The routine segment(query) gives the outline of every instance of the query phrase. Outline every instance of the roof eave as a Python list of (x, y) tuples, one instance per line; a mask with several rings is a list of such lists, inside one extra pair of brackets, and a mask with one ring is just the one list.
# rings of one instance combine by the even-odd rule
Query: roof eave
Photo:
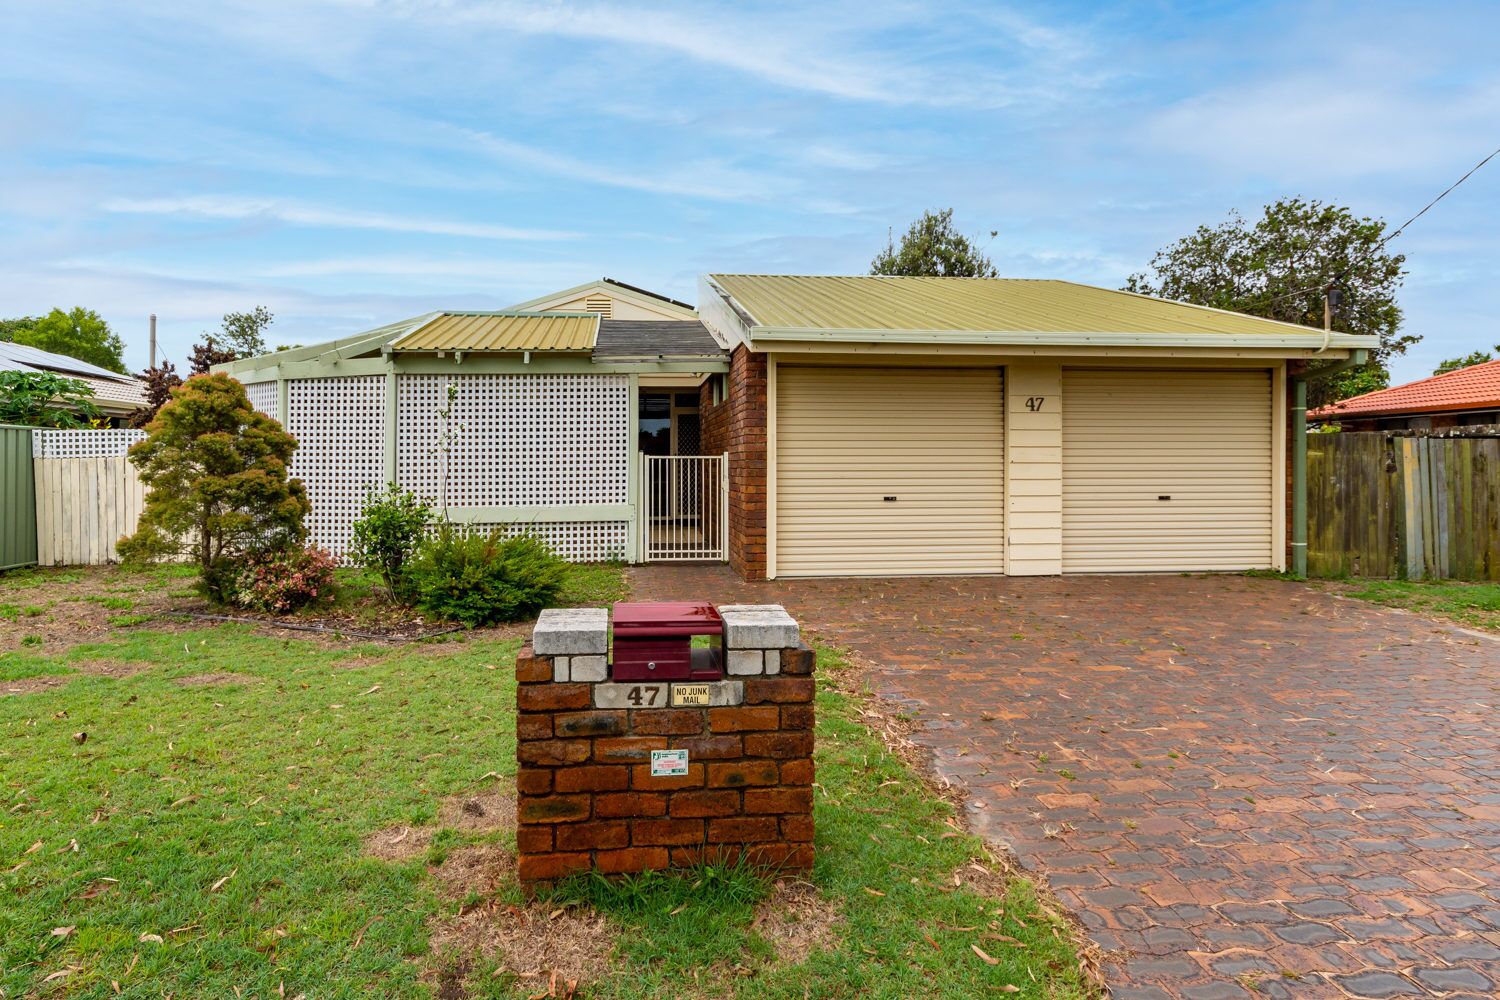
[(1378, 348), (1379, 337), (1333, 333), (1326, 336), (1321, 332), (1278, 334), (1091, 332), (945, 330), (831, 329), (763, 326), (757, 325), (750, 328), (751, 341), (825, 341), (839, 343), (888, 343), (978, 345), (1136, 347), (1200, 347), (1287, 349), (1332, 348), (1343, 349)]

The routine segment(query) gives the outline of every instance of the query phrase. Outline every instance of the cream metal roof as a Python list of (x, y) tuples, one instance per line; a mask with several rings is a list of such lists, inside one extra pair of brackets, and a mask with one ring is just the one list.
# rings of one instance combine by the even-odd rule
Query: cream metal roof
[(444, 312), (391, 343), (392, 351), (591, 351), (598, 335), (599, 315), (590, 313), (534, 312)]
[[(1324, 331), (1237, 313), (1057, 280), (866, 276), (819, 276), (716, 274), (709, 277), (748, 318), (749, 332), (753, 340), (893, 340), (927, 342), (1066, 343), (1148, 342), (1160, 338), (1206, 344), (1323, 344)], [(1374, 347), (1377, 339), (1334, 333), (1328, 338), (1328, 347)]]

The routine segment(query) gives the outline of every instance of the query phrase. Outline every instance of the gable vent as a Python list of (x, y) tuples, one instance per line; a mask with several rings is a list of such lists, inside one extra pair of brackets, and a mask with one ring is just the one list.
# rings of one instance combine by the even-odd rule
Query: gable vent
[(585, 300), (584, 311), (598, 314), (603, 318), (612, 318), (612, 299), (607, 296), (599, 295), (597, 296), (588, 296)]

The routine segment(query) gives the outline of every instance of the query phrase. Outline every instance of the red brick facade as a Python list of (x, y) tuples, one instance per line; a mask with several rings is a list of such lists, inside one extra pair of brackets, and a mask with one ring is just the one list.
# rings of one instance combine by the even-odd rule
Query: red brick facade
[(700, 394), (700, 417), (703, 436), (703, 451), (707, 454), (729, 453), (729, 560), (733, 569), (746, 579), (766, 579), (767, 510), (767, 368), (765, 355), (751, 352), (742, 345), (735, 348), (725, 383), (725, 401), (713, 404), (711, 379), (705, 382)]
[[(813, 860), (813, 652), (805, 647), (780, 650), (780, 674), (743, 679), (743, 704), (726, 707), (595, 709), (594, 683), (555, 683), (554, 659), (523, 647), (517, 658), (518, 864), (522, 881), (550, 880), (587, 869), (614, 874), (747, 858), (753, 864), (789, 870), (809, 870)], [(652, 777), (651, 750), (688, 749), (688, 774), (678, 777)]]

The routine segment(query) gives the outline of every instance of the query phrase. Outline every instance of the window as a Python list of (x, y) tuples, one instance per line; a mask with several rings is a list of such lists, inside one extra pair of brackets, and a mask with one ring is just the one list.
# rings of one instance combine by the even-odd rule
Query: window
[(672, 399), (668, 393), (651, 393), (641, 392), (639, 399), (639, 427), (638, 442), (639, 450), (649, 455), (671, 455)]

